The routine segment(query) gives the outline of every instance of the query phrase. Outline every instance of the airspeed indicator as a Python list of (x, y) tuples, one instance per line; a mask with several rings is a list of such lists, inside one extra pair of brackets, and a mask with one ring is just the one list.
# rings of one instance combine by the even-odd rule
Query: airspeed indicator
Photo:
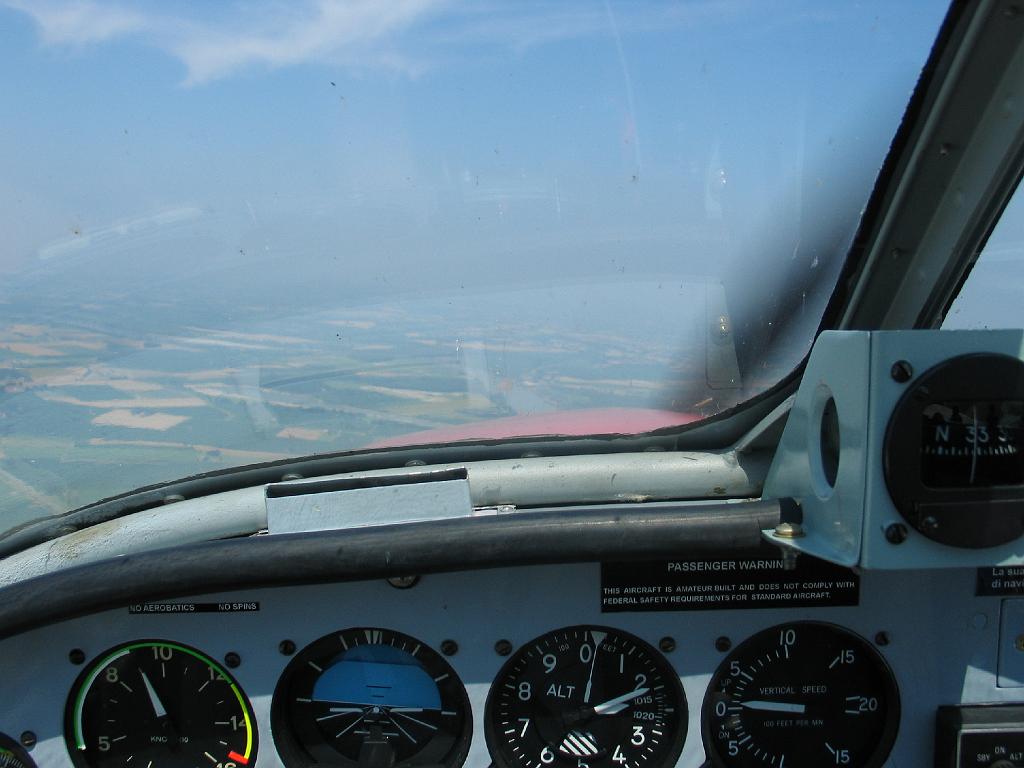
[(241, 768), (255, 763), (257, 747), (255, 720), (250, 704), (238, 684), (222, 666), (202, 652), (179, 643), (154, 640), (143, 640), (117, 646), (101, 655), (82, 672), (69, 697), (65, 718), (65, 738), (70, 756), (78, 768), (110, 768), (116, 767), (187, 768), (208, 764), (222, 768)]
[(883, 658), (863, 638), (834, 625), (816, 622), (797, 622), (769, 628), (751, 637), (734, 650), (718, 668), (705, 697), (702, 714), (702, 732), (706, 753), (713, 765), (731, 768), (770, 766), (777, 768), (820, 768), (827, 765), (848, 768), (876, 768), (884, 763), (894, 741), (899, 719), (899, 701), (895, 681)]
[(491, 686), (485, 717), (487, 742), (497, 768), (660, 768), (674, 765), (682, 749), (687, 723), (686, 701), (676, 673), (662, 655), (640, 639), (619, 630), (605, 627), (578, 626), (557, 630), (524, 644), (506, 663)]

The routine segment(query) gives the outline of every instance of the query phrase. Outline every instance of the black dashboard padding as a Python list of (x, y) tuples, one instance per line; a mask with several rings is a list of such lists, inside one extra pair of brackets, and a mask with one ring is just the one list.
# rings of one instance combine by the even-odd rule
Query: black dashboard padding
[(16, 583), (0, 590), (0, 638), (73, 617), (141, 602), (246, 588), (371, 579), (405, 575), (528, 565), (674, 557), (757, 547), (762, 542), (761, 530), (774, 528), (780, 520), (780, 502), (773, 500), (650, 506), (639, 504), (521, 512), (323, 532), (254, 536), (144, 552), (75, 567)]

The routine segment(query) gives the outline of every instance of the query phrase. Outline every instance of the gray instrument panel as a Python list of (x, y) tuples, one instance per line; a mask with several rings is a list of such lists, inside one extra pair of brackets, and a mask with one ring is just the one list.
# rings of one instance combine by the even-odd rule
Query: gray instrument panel
[[(672, 636), (677, 648), (666, 656), (681, 679), (689, 705), (689, 728), (679, 766), (700, 766), (704, 761), (700, 724), (701, 704), (711, 676), (727, 654), (716, 649), (716, 639), (725, 635), (735, 646), (758, 631), (779, 623), (809, 619), (836, 623), (872, 641), (883, 630), (890, 641), (878, 649), (894, 671), (901, 693), (902, 715), (896, 743), (887, 765), (925, 765), (931, 763), (936, 707), (948, 704), (1021, 701), (1024, 687), (997, 687), (1002, 598), (976, 597), (974, 570), (867, 572), (861, 575), (860, 606), (849, 607), (601, 613), (599, 564), (529, 567), (427, 576), (411, 589), (397, 589), (382, 581), (268, 588), (188, 599), (228, 603), (259, 602), (259, 611), (223, 613), (131, 613), (127, 607), (68, 621), (0, 641), (0, 677), (4, 682), (4, 703), (0, 710), (0, 730), (15, 737), (31, 730), (39, 740), (30, 754), (40, 766), (71, 766), (62, 732), (67, 696), (82, 667), (69, 662), (69, 651), (82, 648), (88, 661), (115, 644), (140, 639), (164, 639), (189, 644), (221, 661), (229, 651), (241, 655), (241, 665), (231, 671), (254, 706), (259, 734), (258, 766), (280, 766), (270, 729), (270, 702), (280, 675), (290, 659), (278, 651), (281, 640), (293, 640), (299, 650), (324, 634), (352, 627), (385, 627), (411, 635), (437, 649), (446, 638), (458, 643), (458, 652), (447, 659), (466, 685), (472, 709), (473, 739), (466, 767), (485, 768), (491, 763), (484, 737), (484, 706), (490, 684), (506, 659), (494, 651), (497, 640), (509, 640), (515, 648), (541, 634), (572, 624), (601, 624), (625, 630), (658, 647), (660, 638)], [(1024, 615), (1018, 610), (1022, 627), (1003, 627), (1003, 634), (1015, 637), (1024, 630)], [(1007, 678), (1003, 684), (1023, 685)]]

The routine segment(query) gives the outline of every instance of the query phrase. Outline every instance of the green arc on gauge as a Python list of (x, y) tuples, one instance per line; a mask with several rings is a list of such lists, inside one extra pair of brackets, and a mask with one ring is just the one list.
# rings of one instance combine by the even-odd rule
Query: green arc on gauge
[(157, 647), (166, 647), (190, 655), (209, 667), (213, 668), (229, 685), (240, 705), (244, 718), (246, 733), (246, 746), (243, 756), (248, 759), (251, 755), (253, 730), (248, 707), (245, 699), (237, 685), (224, 668), (205, 655), (187, 647), (171, 642), (160, 641), (135, 643), (119, 648), (97, 661), (79, 690), (74, 709), (74, 734), (76, 747), (81, 750), (85, 750), (86, 746), (82, 730), (82, 711), (85, 697), (100, 672), (113, 661), (138, 649)]

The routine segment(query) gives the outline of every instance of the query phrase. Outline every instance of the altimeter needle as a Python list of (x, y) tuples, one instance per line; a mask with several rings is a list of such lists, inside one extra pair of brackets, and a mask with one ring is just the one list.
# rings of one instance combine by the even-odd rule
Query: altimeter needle
[(592, 653), (591, 663), (585, 690), (583, 701), (585, 703), (589, 703), (591, 694), (594, 670), (598, 651), (601, 644), (607, 635), (607, 632), (591, 631), (590, 633), (594, 643)]
[(787, 713), (804, 714), (806, 711), (806, 705), (797, 703), (757, 700), (749, 700), (751, 701), (739, 702), (742, 707), (755, 710)]
[(158, 719), (166, 716), (167, 712), (160, 699), (144, 671), (139, 670), (152, 707), (154, 711), (155, 715)]
[(616, 714), (626, 708), (632, 700), (641, 696), (649, 692), (649, 688), (644, 687), (629, 692), (594, 706), (595, 713), (601, 715), (612, 714)]

